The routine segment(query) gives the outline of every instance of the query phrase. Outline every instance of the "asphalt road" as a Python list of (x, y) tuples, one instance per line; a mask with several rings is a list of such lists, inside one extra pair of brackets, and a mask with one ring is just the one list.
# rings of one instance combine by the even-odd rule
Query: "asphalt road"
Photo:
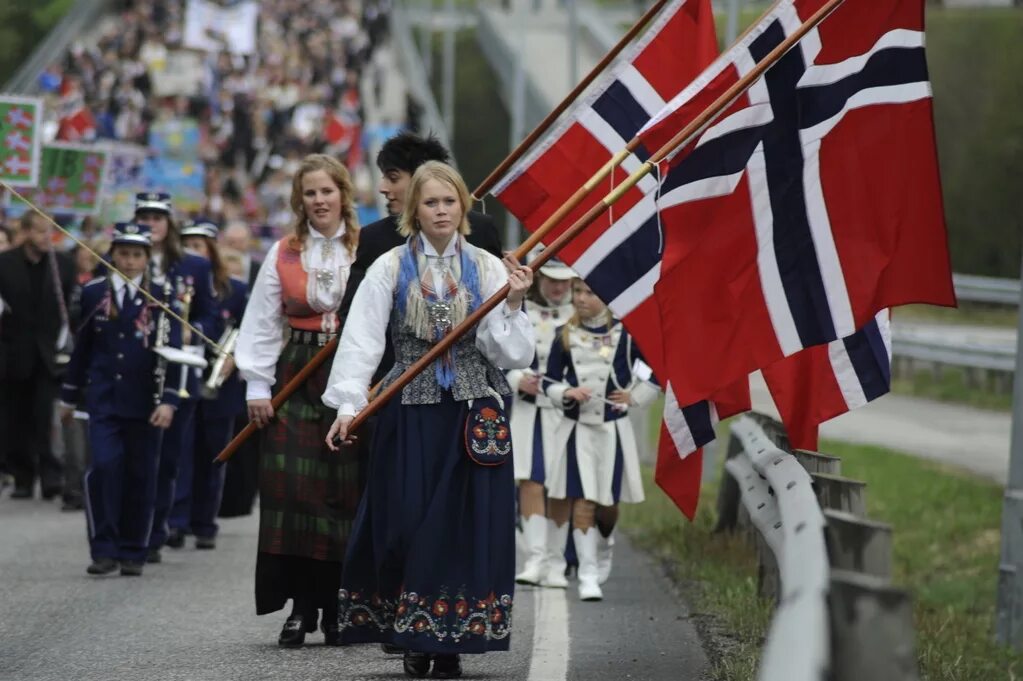
[[(399, 657), (385, 655), (375, 646), (333, 648), (322, 645), (322, 634), (311, 634), (302, 649), (280, 649), (275, 640), (286, 613), (256, 617), (252, 596), (257, 523), (255, 517), (224, 521), (216, 551), (167, 550), (162, 564), (147, 566), (142, 578), (86, 576), (88, 554), (83, 513), (61, 513), (56, 502), (10, 500), (5, 492), (0, 500), (0, 679), (7, 681), (107, 681), (119, 679), (173, 681), (404, 679)], [(465, 678), (528, 681), (607, 681), (620, 679), (694, 681), (708, 678), (707, 661), (685, 606), (674, 597), (665, 578), (644, 556), (619, 540), (614, 571), (601, 603), (581, 603), (572, 588), (568, 592), (517, 588), (511, 652), (464, 657)]]

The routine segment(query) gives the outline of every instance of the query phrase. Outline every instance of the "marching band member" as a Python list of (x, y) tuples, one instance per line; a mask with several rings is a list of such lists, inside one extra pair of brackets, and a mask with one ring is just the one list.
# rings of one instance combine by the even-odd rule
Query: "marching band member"
[[(332, 454), (323, 442), (335, 415), (319, 401), (326, 384), (330, 364), (325, 363), (275, 414), (271, 401), (271, 387), (284, 385), (341, 330), (342, 321), (337, 312), (346, 287), (358, 237), (352, 183), (346, 168), (332, 157), (316, 154), (305, 157), (292, 181), (291, 206), (295, 216), (293, 234), (272, 246), (260, 270), (241, 324), (235, 359), (245, 381), (249, 416), (261, 429), (260, 526), (256, 573), (256, 614), (279, 611), (290, 597), (293, 608), (277, 641), (283, 646), (301, 646), (307, 632), (315, 631), (319, 609), (323, 610), (321, 626), (328, 644), (338, 645), (337, 600), (342, 561), (360, 495), (360, 465), (357, 455)], [(285, 344), (281, 328), (290, 326)]]
[(536, 353), (529, 369), (515, 369), (507, 373), (508, 383), (516, 389), (511, 409), (510, 421), (516, 482), (519, 488), (519, 506), (522, 530), (526, 546), (526, 559), (523, 569), (515, 578), (518, 583), (566, 588), (564, 552), (568, 529), (567, 525), (560, 528), (546, 517), (545, 504), (546, 461), (550, 456), (553, 435), (562, 418), (561, 408), (552, 404), (543, 391), (542, 379), (547, 365), (547, 357), (557, 329), (572, 316), (571, 281), (575, 276), (574, 272), (558, 260), (552, 258), (540, 268), (525, 303), (526, 312), (532, 324), (536, 339)]
[[(211, 368), (227, 378), (212, 377), (202, 386), (201, 391), (222, 381), (219, 387), (211, 387), (209, 393), (202, 395), (195, 417), (194, 446), (182, 448), (185, 453), (192, 448), (193, 455), (180, 460), (174, 505), (171, 512), (170, 525), (182, 532), (194, 534), (196, 549), (214, 549), (218, 527), (215, 521), (223, 491), (225, 467), (213, 465), (213, 459), (226, 445), (233, 435), (235, 418), (245, 410), (244, 384), (234, 371), (234, 364), (229, 354), (221, 367), (215, 365), (215, 352), (210, 359)], [(186, 250), (210, 261), (213, 273), (214, 293), (219, 311), (210, 330), (213, 338), (220, 338), (222, 347), (231, 335), (236, 335), (248, 298), (248, 287), (245, 282), (230, 276), (217, 244), (218, 225), (204, 219), (198, 219), (184, 225), (181, 231), (182, 244)]]
[[(572, 302), (576, 313), (558, 331), (548, 357), (545, 392), (554, 404), (564, 407), (566, 417), (557, 428), (548, 469), (549, 513), (556, 526), (567, 528), (570, 512), (574, 526), (573, 538), (579, 562), (578, 573), (580, 598), (587, 601), (602, 600), (601, 584), (610, 573), (610, 543), (619, 502), (640, 503), (644, 498), (635, 437), (627, 412), (629, 407), (650, 404), (660, 390), (639, 375), (642, 357), (624, 327), (581, 278), (572, 282)], [(605, 520), (598, 524), (597, 513)]]
[[(210, 263), (202, 258), (182, 251), (179, 230), (173, 219), (170, 195), (161, 191), (136, 194), (135, 221), (148, 227), (151, 233), (152, 251), (150, 266), (153, 275), (163, 275), (172, 286), (176, 301), (185, 319), (203, 334), (209, 336), (217, 308), (214, 300)], [(168, 384), (178, 390), (180, 399), (174, 422), (166, 434), (161, 452), (156, 506), (147, 562), (156, 563), (161, 561), (160, 550), (165, 543), (173, 547), (182, 547), (185, 538), (180, 528), (172, 533), (167, 523), (175, 495), (175, 486), (180, 460), (191, 457), (194, 444), (194, 417), (198, 402), (199, 380), (195, 369), (178, 365), (174, 368), (178, 375), (168, 377)], [(202, 347), (187, 328), (182, 331), (185, 349), (201, 356), (203, 352)]]
[(323, 401), (339, 411), (326, 441), (335, 450), (334, 435), (344, 440), (354, 415), (366, 406), (370, 380), (383, 355), (388, 327), (394, 338), (395, 365), (383, 381), (393, 380), (482, 302), (509, 283), (510, 295), (444, 356), (417, 377), (381, 409), (375, 428), (368, 481), (345, 560), (339, 611), (342, 639), (347, 643), (386, 642), (403, 647), (405, 674), (423, 677), (431, 668), (435, 679), (461, 676), (460, 654), (508, 650), (514, 588), (513, 467), (500, 464), (510, 457), (510, 436), (502, 413), (503, 396), (511, 393), (501, 370), (528, 366), (534, 350), (533, 332), (521, 305), (533, 273), (510, 258), (500, 260), (467, 242), (469, 195), (463, 180), (452, 167), (432, 160), (420, 166), (411, 181), (399, 228), (408, 241), (375, 261), (355, 295)]
[(90, 281), (82, 290), (82, 322), (62, 390), (62, 417), (66, 422), (80, 403), (88, 413), (91, 460), (84, 477), (85, 496), (92, 563), (86, 572), (99, 576), (120, 569), (122, 576), (142, 575), (154, 509), (161, 436), (172, 423), (178, 399), (176, 388), (169, 381), (168, 368), (176, 366), (161, 361), (154, 349), (160, 346), (180, 347), (180, 326), (160, 308), (151, 304), (138, 290), (143, 289), (168, 305), (174, 299), (169, 284), (149, 274), (150, 232), (144, 225), (117, 223), (111, 247), (112, 262), (129, 280), (116, 273)]

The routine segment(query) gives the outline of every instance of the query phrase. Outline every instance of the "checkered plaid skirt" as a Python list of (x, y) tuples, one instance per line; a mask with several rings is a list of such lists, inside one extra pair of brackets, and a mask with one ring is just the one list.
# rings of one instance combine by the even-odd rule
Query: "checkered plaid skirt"
[[(321, 402), (332, 363), (328, 360), (313, 375), (277, 412), (276, 419), (263, 435), (260, 462), (260, 519), (259, 552), (269, 554), (303, 557), (323, 561), (342, 561), (359, 501), (362, 477), (357, 447), (347, 447), (334, 454), (327, 449), (324, 440), (336, 414)], [(294, 377), (319, 349), (315, 346), (289, 343), (283, 351), (277, 369), (277, 386), (283, 386)]]

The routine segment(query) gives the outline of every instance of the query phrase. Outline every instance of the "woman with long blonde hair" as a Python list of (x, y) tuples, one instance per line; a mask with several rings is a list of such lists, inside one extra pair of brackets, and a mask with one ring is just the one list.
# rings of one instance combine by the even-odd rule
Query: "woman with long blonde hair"
[(521, 307), (533, 273), (507, 256), (503, 261), (467, 242), (469, 197), (464, 181), (450, 166), (433, 161), (423, 164), (412, 177), (399, 227), (408, 240), (373, 262), (352, 301), (351, 314), (359, 322), (345, 327), (323, 401), (338, 412), (328, 438), (346, 439), (353, 416), (367, 405), (368, 385), (385, 347), (385, 333), (394, 339), (395, 365), (382, 381), (388, 384), (507, 283), (510, 295), (446, 353), (382, 408), (375, 426), (367, 485), (346, 560), (338, 602), (342, 639), (349, 643), (387, 643), (403, 648), (405, 673), (412, 676), (442, 678), (461, 676), (460, 654), (508, 650), (514, 591), (514, 490), (509, 433), (501, 405), (510, 391), (502, 370), (527, 367), (535, 349), (532, 328)]
[(316, 154), (305, 157), (294, 177), (291, 198), (294, 215), (293, 233), (272, 246), (257, 277), (240, 329), (235, 359), (245, 382), (249, 418), (263, 429), (260, 450), (260, 527), (256, 574), (256, 614), (278, 611), (291, 598), (292, 610), (277, 641), (283, 646), (301, 646), (307, 632), (315, 631), (318, 617), (328, 645), (338, 645), (337, 598), (342, 561), (360, 493), (360, 466), (355, 454), (332, 454), (323, 442), (335, 416), (319, 399), (326, 385), (330, 363), (326, 363), (275, 413), (270, 400), (274, 388), (286, 384), (320, 349), (340, 333), (344, 321), (337, 313), (346, 286), (358, 239), (352, 181), (344, 166), (332, 157)]

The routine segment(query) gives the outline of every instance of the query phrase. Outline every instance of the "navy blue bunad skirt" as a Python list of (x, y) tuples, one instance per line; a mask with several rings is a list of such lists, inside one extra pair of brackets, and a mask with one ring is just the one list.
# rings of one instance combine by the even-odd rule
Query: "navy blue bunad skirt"
[(510, 462), (496, 467), (481, 466), (470, 460), (465, 450), (464, 433), (467, 406), (444, 391), (441, 403), (430, 405), (402, 405), (397, 397), (384, 407), (375, 427), (368, 483), (359, 508), (345, 560), (339, 599), (339, 621), (344, 643), (388, 642), (415, 651), (445, 654), (486, 652), (509, 649), (514, 588), (514, 470)]

